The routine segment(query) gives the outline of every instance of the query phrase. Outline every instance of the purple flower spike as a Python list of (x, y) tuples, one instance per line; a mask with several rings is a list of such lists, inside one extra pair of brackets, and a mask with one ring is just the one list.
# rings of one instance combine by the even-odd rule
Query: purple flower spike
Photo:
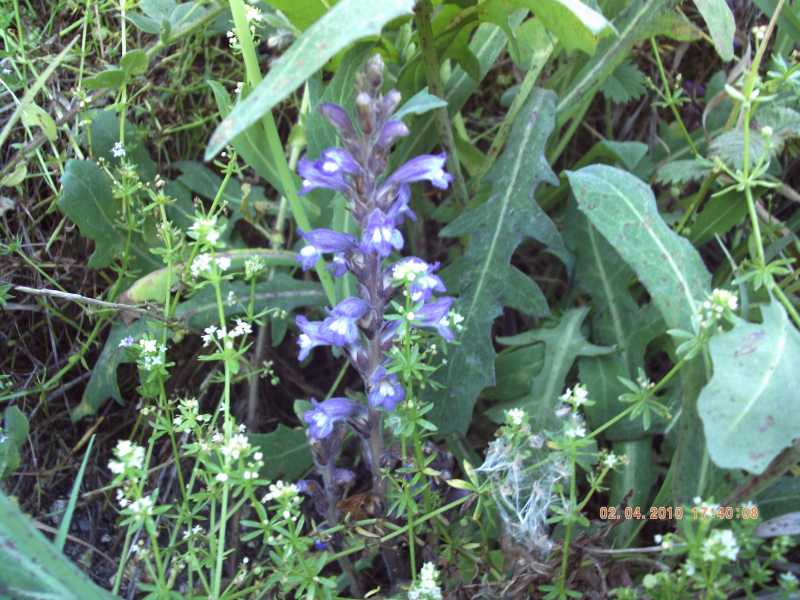
[(448, 319), (448, 314), (453, 303), (454, 299), (451, 297), (444, 297), (424, 305), (422, 308), (415, 312), (413, 321), (418, 325), (422, 327), (428, 327), (436, 329), (437, 333), (447, 342), (452, 342), (455, 336), (449, 328)]
[(395, 375), (387, 373), (384, 367), (380, 366), (375, 371), (370, 379), (370, 388), (368, 397), (369, 405), (374, 408), (380, 407), (389, 412), (393, 411), (397, 405), (405, 399), (405, 391)]
[(318, 228), (301, 234), (304, 240), (309, 244), (313, 246), (321, 253), (343, 253), (355, 247), (357, 242), (354, 237), (350, 235), (323, 228)]
[(311, 398), (313, 409), (303, 413), (303, 420), (308, 424), (308, 435), (314, 441), (322, 440), (331, 434), (336, 423), (343, 421), (357, 414), (362, 408), (356, 403), (344, 397), (333, 397), (320, 403)]
[(355, 130), (351, 120), (346, 111), (339, 105), (332, 103), (323, 103), (318, 107), (321, 113), (339, 132), (342, 138), (347, 139), (355, 137)]
[(405, 183), (411, 183), (426, 180), (430, 181), (435, 187), (446, 190), (453, 177), (445, 171), (444, 167), (446, 163), (446, 153), (436, 155), (421, 155), (410, 160), (396, 170), (389, 178), (383, 186), (393, 185), (401, 185)]
[(315, 161), (310, 161), (303, 157), (298, 164), (297, 170), (302, 179), (302, 186), (299, 192), (302, 195), (307, 193), (316, 188), (326, 188), (345, 193), (351, 188), (345, 178), (346, 172), (341, 168), (337, 162), (329, 159), (321, 158)]
[(362, 242), (362, 249), (366, 252), (373, 251), (378, 253), (382, 257), (389, 256), (393, 250), (398, 250), (402, 249), (404, 243), (402, 234), (396, 227), (396, 220), (379, 209), (375, 209), (370, 213), (363, 231)]
[(382, 128), (378, 139), (377, 146), (381, 149), (389, 149), (398, 139), (409, 135), (409, 129), (405, 124), (397, 120), (389, 120)]
[(357, 321), (363, 317), (369, 309), (369, 304), (360, 298), (352, 297), (344, 300), (331, 310), (329, 316), (323, 323), (324, 335), (329, 339), (333, 345), (342, 346), (353, 344), (358, 338), (358, 332)]
[(323, 321), (310, 321), (305, 317), (301, 315), (296, 317), (296, 323), (302, 334), (298, 338), (299, 353), (298, 354), (298, 360), (303, 361), (309, 354), (312, 349), (318, 346), (331, 345), (333, 342), (331, 338), (323, 329)]

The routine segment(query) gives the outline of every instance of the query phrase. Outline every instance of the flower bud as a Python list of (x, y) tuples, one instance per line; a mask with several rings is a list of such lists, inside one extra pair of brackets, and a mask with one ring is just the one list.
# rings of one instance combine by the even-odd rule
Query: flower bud
[(365, 92), (360, 92), (356, 97), (355, 102), (361, 128), (364, 134), (370, 135), (374, 131), (375, 125), (375, 121), (372, 102), (372, 98)]
[(384, 63), (380, 54), (374, 54), (367, 62), (365, 70), (367, 82), (373, 89), (377, 90), (381, 87), (383, 80)]

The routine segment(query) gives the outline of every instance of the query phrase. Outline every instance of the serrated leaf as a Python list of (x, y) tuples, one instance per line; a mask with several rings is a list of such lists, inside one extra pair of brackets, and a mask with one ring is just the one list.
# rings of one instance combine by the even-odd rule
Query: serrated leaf
[(658, 211), (652, 191), (644, 182), (620, 169), (603, 165), (594, 165), (575, 171), (568, 171), (567, 175), (580, 209), (633, 270), (647, 289), (669, 328), (692, 330), (692, 317), (709, 290), (710, 276), (698, 254), (688, 241), (675, 233), (666, 225)]
[(800, 360), (800, 333), (794, 328), (782, 306), (774, 300), (761, 308), (763, 323), (749, 323), (737, 318), (733, 329), (712, 338), (709, 347), (715, 374), (701, 392), (698, 402), (698, 410), (702, 420), (711, 459), (720, 467), (732, 469), (743, 469), (756, 474), (763, 472), (773, 458), (790, 445), (800, 430), (800, 414), (795, 410), (787, 410), (787, 402), (800, 388), (800, 372), (795, 368)]
[(358, 39), (379, 34), (384, 24), (397, 17), (412, 14), (414, 0), (384, 0), (379, 3), (369, 0), (341, 0), (335, 6), (308, 29), (293, 44), (272, 66), (264, 79), (244, 100), (240, 101), (216, 129), (209, 142), (204, 159), (210, 160), (229, 142), (253, 124), (317, 71), (338, 52)]
[(646, 80), (644, 75), (637, 66), (630, 62), (624, 62), (617, 67), (603, 84), (601, 90), (606, 98), (616, 103), (626, 103), (639, 98), (643, 95), (646, 89), (645, 82)]
[(308, 439), (304, 428), (292, 429), (280, 423), (275, 430), (269, 433), (252, 433), (248, 435), (250, 443), (264, 453), (264, 465), (261, 470), (261, 476), (274, 481), (280, 477), (290, 481), (297, 480), (312, 466), (313, 462)]
[[(556, 185), (557, 181), (544, 156), (545, 145), (553, 128), (555, 97), (552, 92), (536, 90), (520, 111), (505, 150), (486, 178), (492, 185), (492, 195), (487, 202), (461, 215), (440, 233), (448, 237), (471, 235), (470, 241), (464, 255), (455, 268), (459, 274), (458, 283), (450, 289), (461, 296), (457, 308), (464, 317), (459, 343), (448, 357), (448, 364), (439, 371), (439, 378), (447, 392), (433, 394), (436, 404), (431, 418), (440, 428), (441, 433), (466, 432), (475, 400), (482, 389), (494, 383), (494, 351), (491, 340), (492, 323), (508, 300), (516, 295), (511, 282), (515, 277), (509, 263), (514, 250), (527, 237), (541, 241), (563, 256), (568, 254), (558, 231), (532, 197), (536, 187), (543, 181)], [(528, 313), (543, 315), (549, 311), (545, 302)]]
[(714, 163), (702, 158), (695, 158), (691, 159), (674, 160), (664, 164), (657, 170), (656, 181), (661, 184), (665, 185), (684, 184), (704, 179), (711, 171)]
[(731, 61), (734, 57), (733, 42), (736, 26), (732, 11), (725, 0), (692, 0), (706, 23), (716, 51), (723, 61)]
[(427, 87), (425, 87), (403, 104), (394, 114), (392, 118), (399, 120), (408, 115), (420, 115), (435, 109), (446, 107), (447, 103), (440, 98), (429, 93)]
[(613, 348), (597, 346), (587, 340), (582, 330), (583, 324), (589, 312), (589, 306), (567, 310), (560, 318), (555, 326), (525, 332), (514, 336), (497, 338), (498, 343), (511, 345), (544, 344), (544, 363), (541, 369), (532, 380), (530, 390), (527, 397), (510, 405), (494, 408), (488, 413), (496, 420), (503, 415), (498, 413), (498, 409), (523, 408), (532, 416), (534, 430), (548, 429), (553, 427), (556, 421), (555, 408), (565, 385), (566, 377), (579, 356), (602, 356), (613, 352)]
[[(709, 146), (708, 155), (712, 158), (717, 157), (734, 169), (739, 169), (743, 168), (745, 142), (743, 130), (739, 129), (732, 129), (721, 134), (714, 138)], [(752, 167), (759, 161), (767, 158), (768, 153), (773, 153), (777, 151), (777, 147), (768, 148), (759, 132), (752, 129), (749, 137), (749, 160)]]
[(7, 597), (70, 600), (109, 600), (117, 597), (97, 586), (46, 539), (37, 529), (29, 517), (22, 512), (4, 493), (0, 492), (0, 594)]

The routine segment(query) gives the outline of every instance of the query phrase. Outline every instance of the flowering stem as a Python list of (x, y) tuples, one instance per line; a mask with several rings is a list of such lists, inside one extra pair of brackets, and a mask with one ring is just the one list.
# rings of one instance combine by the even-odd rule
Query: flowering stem
[[(444, 98), (444, 90), (439, 71), (440, 62), (435, 47), (431, 22), (433, 8), (430, 0), (420, 0), (415, 7), (415, 21), (419, 37), (426, 78), (431, 93), (440, 98)], [(469, 197), (465, 181), (461, 171), (450, 119), (447, 106), (434, 110), (438, 130), (448, 153), (448, 168), (454, 179), (453, 189), (462, 207), (467, 205)]]
[(574, 446), (570, 448), (570, 514), (567, 522), (565, 526), (565, 531), (562, 549), (561, 574), (559, 580), (559, 589), (562, 598), (565, 597), (567, 572), (570, 545), (574, 521), (574, 512), (578, 511), (577, 504), (576, 461), (576, 452)]

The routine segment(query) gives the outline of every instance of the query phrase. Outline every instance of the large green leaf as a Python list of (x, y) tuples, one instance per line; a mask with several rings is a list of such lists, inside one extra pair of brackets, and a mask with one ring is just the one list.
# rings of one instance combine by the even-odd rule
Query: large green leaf
[(709, 290), (710, 276), (697, 252), (687, 240), (676, 234), (666, 225), (658, 211), (652, 191), (645, 183), (625, 171), (605, 165), (594, 165), (575, 171), (568, 171), (567, 175), (580, 209), (634, 271), (647, 289), (669, 328), (692, 329), (692, 317)]
[(738, 319), (732, 330), (714, 337), (709, 344), (715, 374), (701, 392), (698, 405), (711, 458), (719, 467), (744, 469), (753, 473), (761, 473), (783, 449), (789, 447), (800, 430), (800, 413), (790, 408), (800, 388), (800, 371), (795, 370), (800, 361), (800, 334), (790, 322), (784, 308), (775, 301), (761, 307), (763, 323), (749, 323)]
[(248, 436), (252, 444), (264, 453), (265, 463), (260, 475), (271, 480), (283, 477), (288, 480), (295, 480), (302, 476), (313, 464), (309, 443), (305, 428), (293, 429), (281, 424), (271, 433), (252, 433)]
[(306, 29), (326, 13), (326, 11), (331, 3), (324, 0), (266, 0), (267, 4), (281, 11), (291, 23), (301, 31)]
[(557, 37), (565, 49), (570, 50), (578, 49), (588, 54), (594, 54), (599, 40), (613, 31), (613, 27), (602, 14), (577, 0), (523, 0), (518, 3), (529, 8), (541, 19), (547, 29)]
[[(67, 162), (62, 180), (62, 191), (58, 201), (59, 209), (77, 226), (83, 236), (95, 242), (95, 249), (88, 262), (88, 267), (97, 269), (108, 266), (123, 250), (125, 246), (126, 236), (118, 223), (120, 216), (120, 204), (113, 198), (110, 178), (93, 160), (72, 160)], [(134, 233), (129, 249), (133, 260), (137, 267), (147, 270), (151, 270), (160, 266), (158, 259), (148, 251), (140, 235)]]
[(4, 494), (0, 491), (0, 598), (52, 600), (105, 600), (117, 597), (95, 585), (39, 532), (28, 517)]
[(731, 61), (734, 57), (733, 42), (736, 26), (733, 14), (726, 0), (693, 0), (708, 28), (715, 48), (720, 57), (725, 61)]
[[(90, 380), (84, 392), (81, 402), (72, 412), (72, 419), (76, 420), (95, 413), (110, 397), (121, 403), (122, 399), (117, 380), (117, 369), (119, 365), (130, 361), (129, 354), (119, 348), (120, 341), (127, 336), (138, 338), (148, 331), (158, 338), (161, 334), (161, 325), (153, 321), (141, 319), (129, 325), (118, 323), (113, 326), (102, 351), (95, 363)], [(288, 311), (300, 306), (319, 305), (325, 303), (325, 295), (317, 283), (296, 280), (284, 274), (276, 273), (271, 280), (257, 284), (253, 300), (254, 311), (258, 312), (268, 308), (280, 308)], [(213, 289), (208, 286), (177, 306), (175, 315), (190, 331), (199, 332), (209, 325), (218, 323), (218, 314)], [(250, 286), (243, 282), (225, 282), (222, 287), (222, 297), (226, 299), (225, 312), (227, 318), (246, 315), (249, 300)]]
[(248, 96), (237, 104), (232, 111), (219, 125), (210, 139), (205, 158), (210, 161), (225, 145), (259, 119), (310, 77), (338, 52), (358, 39), (379, 34), (383, 26), (392, 19), (412, 13), (414, 2), (410, 0), (383, 0), (377, 3), (372, 0), (341, 0), (297, 39), (293, 45), (275, 62), (265, 78)]
[[(517, 246), (527, 237), (536, 239), (566, 254), (559, 232), (531, 196), (540, 182), (547, 181), (555, 185), (557, 180), (544, 159), (544, 148), (553, 127), (555, 96), (550, 92), (536, 90), (519, 114), (506, 149), (486, 178), (492, 185), (492, 195), (487, 202), (463, 214), (441, 232), (444, 237), (472, 236), (462, 259), (453, 267), (459, 278), (451, 283), (451, 291), (460, 294), (458, 309), (463, 315), (463, 332), (439, 375), (446, 391), (435, 394), (436, 402), (432, 417), (443, 433), (466, 432), (475, 400), (482, 389), (494, 383), (494, 351), (491, 338), (492, 323), (510, 299), (518, 309), (534, 315), (545, 315), (548, 311), (546, 301), (534, 282), (518, 273), (510, 265), (510, 259)], [(528, 292), (524, 306), (519, 303), (519, 287), (523, 282)]]
[[(687, 240), (674, 233), (661, 218), (651, 189), (638, 178), (617, 168), (601, 165), (593, 165), (567, 174), (579, 208), (633, 270), (650, 295), (668, 328), (693, 330), (692, 317), (710, 289), (710, 276), (697, 252)], [(681, 406), (678, 451), (672, 465), (674, 470), (672, 480), (674, 499), (682, 501), (703, 493), (703, 489), (711, 474), (697, 414), (697, 394), (708, 376), (699, 358), (682, 369), (681, 376)]]

